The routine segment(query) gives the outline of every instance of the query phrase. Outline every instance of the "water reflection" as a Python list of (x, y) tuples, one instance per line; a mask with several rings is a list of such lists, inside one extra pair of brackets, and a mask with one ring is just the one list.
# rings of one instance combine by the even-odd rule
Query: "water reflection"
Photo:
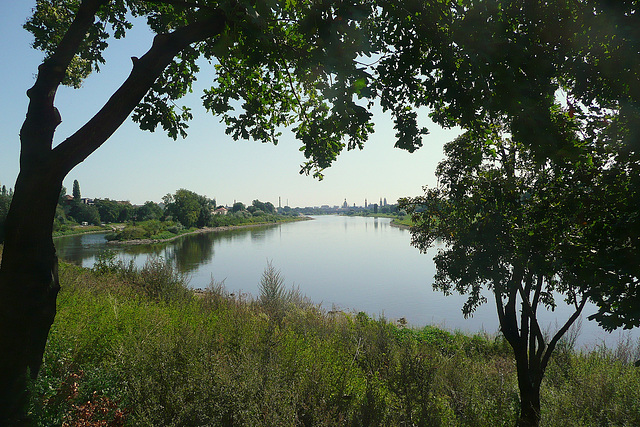
[(191, 273), (202, 265), (210, 264), (215, 255), (215, 245), (222, 243), (228, 245), (258, 243), (267, 239), (268, 235), (274, 233), (279, 229), (279, 225), (271, 225), (246, 228), (241, 228), (209, 233), (190, 234), (168, 242), (138, 245), (127, 245), (107, 242), (105, 233), (88, 234), (58, 238), (54, 240), (58, 257), (66, 262), (85, 267), (91, 267), (94, 263), (97, 255), (106, 250), (112, 250), (117, 252), (119, 256), (127, 261), (132, 260), (138, 265), (142, 265), (148, 257), (161, 257), (173, 263), (182, 273)]

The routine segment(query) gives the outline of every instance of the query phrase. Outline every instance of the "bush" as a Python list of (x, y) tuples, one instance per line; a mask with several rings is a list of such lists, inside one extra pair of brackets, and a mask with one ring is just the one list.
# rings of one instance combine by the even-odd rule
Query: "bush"
[(179, 234), (184, 228), (180, 222), (178, 222), (168, 221), (166, 230), (171, 233), (175, 234)]
[(163, 224), (159, 220), (155, 219), (150, 220), (139, 223), (139, 224), (145, 231), (145, 235), (150, 236), (157, 234), (165, 228)]
[(118, 240), (131, 240), (142, 239), (148, 237), (145, 229), (141, 227), (137, 226), (128, 225), (118, 233)]
[(97, 256), (92, 271), (100, 275), (111, 275), (127, 282), (129, 286), (151, 299), (157, 301), (173, 301), (183, 299), (192, 293), (187, 287), (188, 279), (186, 275), (180, 272), (169, 263), (160, 257), (148, 259), (142, 268), (136, 267), (132, 260), (127, 263), (120, 259), (114, 251), (107, 250)]
[(279, 270), (274, 268), (271, 261), (268, 261), (265, 270), (262, 275), (259, 285), (260, 296), (259, 297), (259, 302), (265, 311), (271, 318), (280, 323), (288, 312), (294, 308), (306, 308), (312, 305), (305, 297), (301, 295), (298, 288), (285, 289), (284, 279)]
[(159, 258), (149, 258), (143, 267), (139, 270), (135, 276), (134, 285), (138, 287), (151, 299), (159, 301), (174, 301), (184, 299), (192, 293), (187, 287), (188, 280), (186, 275), (181, 273), (170, 264)]

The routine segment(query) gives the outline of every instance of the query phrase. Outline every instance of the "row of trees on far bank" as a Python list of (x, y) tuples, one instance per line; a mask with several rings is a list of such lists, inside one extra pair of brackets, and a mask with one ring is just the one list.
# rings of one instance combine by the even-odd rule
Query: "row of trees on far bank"
[[(59, 199), (54, 222), (54, 231), (62, 231), (81, 224), (96, 225), (114, 223), (137, 223), (153, 221), (171, 223), (166, 227), (176, 230), (239, 224), (253, 217), (261, 217), (278, 214), (277, 210), (271, 202), (263, 202), (256, 199), (248, 206), (241, 202), (235, 202), (231, 208), (220, 211), (216, 214), (215, 209), (218, 207), (215, 200), (186, 189), (179, 189), (175, 193), (164, 196), (161, 204), (149, 201), (137, 206), (127, 201), (120, 201), (105, 199), (92, 199), (82, 198), (79, 184), (77, 180), (73, 184), (73, 196), (66, 195), (66, 188), (63, 187)], [(4, 218), (11, 199), (11, 192), (5, 189), (0, 195), (0, 237)], [(295, 211), (288, 209), (281, 209), (280, 215), (298, 215)]]
[[(241, 224), (247, 222), (249, 218), (262, 217), (263, 220), (271, 220), (265, 217), (276, 215), (295, 216), (300, 214), (301, 210), (288, 207), (278, 209), (270, 202), (263, 202), (256, 199), (248, 206), (241, 202), (234, 202), (233, 206), (226, 212), (216, 215), (214, 211), (218, 207), (215, 200), (186, 189), (179, 189), (175, 193), (164, 196), (162, 204), (149, 201), (137, 206), (127, 201), (118, 201), (107, 198), (86, 199), (82, 197), (79, 182), (74, 179), (72, 195), (68, 195), (66, 188), (62, 187), (56, 210), (53, 227), (53, 232), (62, 232), (81, 224), (96, 225), (114, 223), (141, 222), (154, 221), (171, 222), (168, 228), (179, 230), (197, 227), (210, 227)], [(0, 244), (3, 240), (4, 223), (13, 194), (12, 190), (3, 185), (0, 191)]]
[(72, 195), (67, 195), (66, 188), (62, 187), (56, 210), (53, 228), (54, 232), (64, 231), (73, 226), (82, 224), (97, 225), (108, 223), (122, 223), (133, 220), (145, 221), (162, 218), (164, 214), (161, 206), (155, 202), (147, 201), (144, 205), (138, 206), (133, 205), (128, 201), (119, 201), (106, 199), (90, 199), (82, 197), (79, 182), (74, 179)]
[(230, 209), (222, 207), (216, 210), (216, 201), (188, 190), (180, 189), (174, 194), (169, 194), (163, 197), (164, 209), (159, 219), (139, 220), (129, 222), (125, 228), (108, 235), (107, 240), (168, 239), (196, 228), (226, 226), (273, 222), (286, 220), (298, 214), (290, 209), (285, 213), (284, 208), (279, 214), (272, 203), (255, 200), (248, 206), (241, 202), (235, 202)]

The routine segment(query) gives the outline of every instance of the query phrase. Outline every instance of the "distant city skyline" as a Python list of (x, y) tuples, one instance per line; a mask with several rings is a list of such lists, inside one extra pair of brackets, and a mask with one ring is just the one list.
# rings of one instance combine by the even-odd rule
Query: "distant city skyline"
[[(293, 206), (288, 203), (288, 198), (284, 205), (282, 202), (283, 197), (279, 196), (276, 202), (269, 200), (265, 200), (257, 199), (263, 202), (270, 202), (275, 206), (281, 208), (288, 206), (292, 208), (300, 207), (301, 208), (308, 207), (319, 208), (323, 207), (334, 208), (338, 208), (346, 203), (348, 199), (344, 198), (343, 204), (329, 203), (325, 203), (305, 206), (299, 205)], [(81, 189), (82, 200), (83, 202), (90, 201), (97, 199), (108, 199), (120, 202), (129, 202), (133, 205), (140, 206), (145, 203), (134, 203), (130, 200), (118, 199), (114, 199), (92, 195), (87, 196)], [(238, 200), (234, 199), (232, 203), (224, 203), (219, 201), (214, 197), (209, 197), (216, 201), (216, 205), (230, 207), (238, 201), (247, 205), (251, 204), (254, 199), (248, 200)], [(356, 202), (350, 203), (352, 202), (347, 203), (347, 207), (355, 206), (361, 208), (368, 208), (366, 207), (375, 205), (367, 202), (368, 198), (364, 198), (364, 201), (361, 205)], [(392, 203), (388, 203), (386, 198), (380, 198), (383, 200), (383, 204), (376, 204), (380, 206), (396, 205), (397, 201), (393, 201)], [(145, 200), (161, 204), (163, 200)], [(67, 197), (72, 197), (68, 187), (67, 189)], [(0, 187), (4, 184), (0, 183)]]
[[(184, 188), (217, 200), (221, 204), (230, 205), (234, 199), (248, 203), (255, 199), (269, 201), (277, 206), (279, 196), (292, 207), (320, 206), (327, 203), (334, 205), (344, 198), (361, 206), (365, 198), (376, 203), (381, 194), (392, 204), (400, 197), (421, 195), (423, 185), (435, 185), (435, 168), (443, 156), (441, 146), (461, 133), (458, 129), (445, 130), (431, 123), (424, 109), (419, 112), (419, 122), (432, 132), (424, 138), (424, 147), (412, 154), (395, 148), (395, 131), (389, 115), (374, 106), (375, 132), (363, 149), (342, 153), (333, 166), (325, 171), (325, 179), (320, 181), (298, 173), (305, 160), (290, 130), (284, 130), (279, 145), (231, 140), (218, 118), (206, 113), (200, 103), (201, 90), (211, 85), (211, 67), (203, 61), (199, 79), (194, 85), (194, 92), (176, 104), (191, 107), (194, 117), (188, 130), (189, 136), (184, 140), (173, 141), (160, 131), (154, 133), (141, 130), (129, 120), (95, 153), (72, 171), (63, 182), (70, 193), (74, 178), (80, 182), (84, 196), (129, 201), (133, 204), (142, 204), (146, 201), (160, 201), (163, 196)], [(6, 65), (0, 69), (0, 75), (5, 83), (0, 90), (3, 101), (0, 106), (0, 184), (12, 189), (19, 171), (19, 134), (28, 106), (26, 91), (34, 84), (34, 77), (43, 55), (30, 47), (32, 36), (21, 28), (35, 2), (7, 2), (0, 18), (0, 62)], [(54, 144), (58, 144), (87, 122), (125, 79), (131, 68), (131, 57), (142, 55), (151, 45), (152, 33), (137, 22), (124, 40), (110, 40), (101, 72), (90, 76), (79, 90), (62, 87), (57, 91), (56, 102), (63, 121), (57, 130)]]

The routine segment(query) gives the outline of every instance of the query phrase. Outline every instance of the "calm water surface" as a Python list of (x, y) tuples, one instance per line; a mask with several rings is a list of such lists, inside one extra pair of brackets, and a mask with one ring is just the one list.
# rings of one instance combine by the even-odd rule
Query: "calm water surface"
[[(60, 238), (55, 240), (60, 259), (87, 267), (92, 267), (96, 255), (107, 248), (115, 250), (126, 260), (132, 259), (140, 266), (151, 256), (160, 256), (174, 263), (180, 270), (189, 274), (191, 288), (205, 288), (212, 280), (223, 281), (229, 291), (258, 294), (258, 284), (268, 260), (281, 271), (288, 287), (295, 286), (310, 299), (329, 309), (335, 308), (347, 311), (364, 311), (372, 315), (383, 315), (394, 320), (403, 317), (412, 325), (436, 324), (452, 330), (497, 332), (498, 326), (497, 315), (490, 294), (486, 295), (489, 302), (480, 307), (472, 318), (464, 319), (460, 310), (466, 298), (458, 295), (447, 296), (432, 290), (431, 285), (435, 271), (432, 259), (438, 248), (433, 248), (426, 256), (410, 245), (409, 231), (390, 226), (390, 219), (358, 217), (321, 216), (308, 221), (185, 236), (169, 243), (137, 246), (107, 245), (104, 234), (93, 234)], [(618, 332), (608, 334), (585, 318), (594, 311), (592, 307), (586, 307), (578, 343), (590, 346), (606, 341), (609, 346), (615, 344), (622, 335)], [(570, 314), (570, 310), (560, 303), (555, 312), (545, 312), (541, 317), (549, 330), (554, 331)], [(634, 331), (633, 338), (640, 335)]]

